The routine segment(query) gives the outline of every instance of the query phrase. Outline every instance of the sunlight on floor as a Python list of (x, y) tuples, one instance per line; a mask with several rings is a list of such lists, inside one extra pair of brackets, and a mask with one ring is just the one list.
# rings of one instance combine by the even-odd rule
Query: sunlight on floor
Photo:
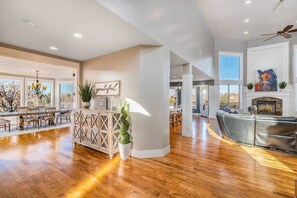
[(241, 148), (245, 151), (256, 161), (261, 165), (267, 167), (281, 170), (294, 173), (296, 172), (294, 171), (287, 166), (281, 162), (267, 151), (261, 148), (253, 147), (249, 147), (241, 145)]
[(96, 184), (98, 184), (102, 178), (110, 172), (117, 166), (119, 165), (120, 159), (121, 158), (117, 157), (111, 160), (106, 163), (90, 177), (80, 183), (72, 192), (68, 193), (66, 197), (70, 198), (79, 197), (85, 197), (86, 194), (93, 189), (95, 189)]
[(234, 143), (227, 140), (219, 136), (215, 131), (210, 128), (211, 125), (209, 124), (205, 124), (205, 125), (207, 129), (208, 134), (214, 138), (219, 140), (230, 145), (233, 145)]

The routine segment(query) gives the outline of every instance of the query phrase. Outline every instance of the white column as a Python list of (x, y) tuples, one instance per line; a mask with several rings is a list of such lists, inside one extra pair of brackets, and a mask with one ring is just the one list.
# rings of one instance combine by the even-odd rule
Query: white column
[(192, 135), (192, 86), (193, 82), (192, 67), (190, 64), (187, 64), (183, 65), (182, 85), (182, 107), (183, 111), (182, 120), (182, 135), (184, 136), (191, 137)]

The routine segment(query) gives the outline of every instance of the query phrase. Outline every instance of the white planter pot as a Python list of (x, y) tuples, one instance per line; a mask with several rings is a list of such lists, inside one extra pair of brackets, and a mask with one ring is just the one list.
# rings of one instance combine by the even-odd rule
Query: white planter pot
[(119, 147), (120, 156), (122, 160), (124, 160), (128, 159), (129, 155), (130, 155), (131, 143), (127, 144), (124, 144), (118, 143)]
[(83, 102), (82, 104), (84, 108), (85, 109), (89, 109), (90, 105), (90, 102)]

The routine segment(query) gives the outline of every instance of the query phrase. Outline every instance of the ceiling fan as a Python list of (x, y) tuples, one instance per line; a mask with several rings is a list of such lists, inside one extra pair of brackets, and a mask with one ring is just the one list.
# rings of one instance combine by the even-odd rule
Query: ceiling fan
[(277, 33), (264, 34), (261, 36), (272, 36), (270, 37), (269, 38), (264, 40), (263, 42), (265, 42), (278, 36), (281, 36), (287, 39), (292, 37), (293, 36), (289, 33), (297, 32), (297, 29), (290, 30), (295, 26), (293, 25), (287, 25), (283, 30), (279, 31), (275, 32)]
[[(268, 38), (263, 41), (264, 42), (265, 42), (278, 36), (281, 36), (287, 39), (292, 37), (293, 36), (289, 33), (297, 32), (297, 28), (295, 29), (291, 29), (295, 26), (293, 25), (288, 25), (282, 30), (278, 31), (274, 33), (264, 34), (260, 36), (272, 36)], [(284, 0), (280, 0), (277, 4), (273, 9), (270, 15), (281, 5), (282, 7), (282, 28), (283, 26), (283, 4)]]

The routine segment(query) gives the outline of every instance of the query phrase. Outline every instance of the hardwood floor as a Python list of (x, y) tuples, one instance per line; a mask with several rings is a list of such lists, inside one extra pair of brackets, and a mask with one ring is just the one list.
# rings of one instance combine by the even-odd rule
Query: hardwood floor
[(70, 134), (68, 128), (4, 138), (0, 138), (0, 197), (128, 197), (266, 197), (294, 197), (294, 180), (297, 176), (297, 156), (288, 154), (238, 145), (220, 138), (212, 129), (217, 130), (216, 121), (195, 117), (193, 126), (194, 132), (193, 138), (181, 137), (181, 127), (171, 128), (171, 153), (162, 158), (144, 159), (130, 158), (126, 161), (121, 161), (118, 156), (111, 160), (105, 154), (80, 146), (73, 147)]

